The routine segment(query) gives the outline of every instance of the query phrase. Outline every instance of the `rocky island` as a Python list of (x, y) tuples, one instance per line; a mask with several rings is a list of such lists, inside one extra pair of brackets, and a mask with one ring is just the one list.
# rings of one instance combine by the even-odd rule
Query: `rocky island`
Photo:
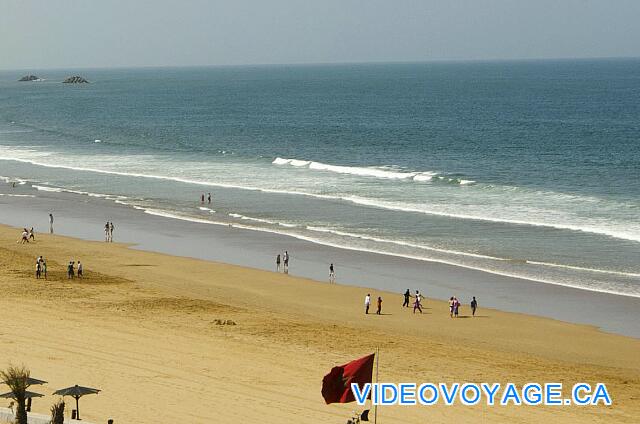
[(39, 81), (40, 79), (40, 78), (34, 75), (26, 75), (19, 79), (19, 82), (32, 81)]
[(75, 83), (73, 84), (80, 83), (90, 83), (86, 79), (80, 76), (72, 76), (67, 78), (62, 82), (65, 83)]

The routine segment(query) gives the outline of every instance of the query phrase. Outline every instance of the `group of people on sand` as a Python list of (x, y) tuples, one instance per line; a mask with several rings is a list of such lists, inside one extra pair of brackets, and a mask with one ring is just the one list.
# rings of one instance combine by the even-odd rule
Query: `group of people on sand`
[[(404, 298), (403, 307), (409, 308), (411, 304), (411, 298), (413, 298), (413, 313), (415, 314), (417, 310), (418, 312), (423, 313), (422, 308), (423, 297), (419, 291), (420, 290), (415, 290), (415, 295), (412, 296), (410, 291), (408, 288), (404, 293)], [(453, 296), (449, 300), (449, 312), (451, 318), (458, 317), (459, 315), (461, 305), (457, 297)], [(478, 307), (478, 303), (474, 295), (470, 304), (472, 313), (474, 317)]]
[(44, 256), (39, 256), (36, 261), (36, 279), (44, 278), (46, 281), (47, 277), (47, 265), (46, 260), (42, 257)]
[[(364, 303), (365, 309), (365, 314), (369, 314), (369, 312), (371, 304), (371, 296), (369, 292), (365, 297)], [(381, 315), (382, 307), (382, 297), (378, 296), (377, 301), (377, 306), (376, 313), (377, 315)]]
[(31, 229), (27, 231), (27, 228), (23, 228), (20, 239), (17, 242), (21, 244), (28, 243), (31, 241), (35, 241), (35, 234), (34, 229), (32, 226)]
[(104, 225), (105, 241), (108, 242), (113, 242), (113, 237), (114, 227), (113, 222), (106, 222), (105, 227)]
[(415, 290), (415, 295), (412, 296), (409, 289), (407, 289), (404, 294), (404, 298), (403, 307), (410, 307), (410, 300), (413, 296), (414, 299), (413, 304), (413, 311), (414, 315), (418, 310), (421, 314), (423, 313), (422, 309), (422, 305), (423, 297), (420, 293), (419, 290)]
[[(449, 298), (449, 312), (451, 318), (459, 318), (459, 311), (461, 304), (457, 297), (453, 296)], [(478, 303), (475, 296), (473, 296), (470, 305), (472, 313), (472, 316), (475, 316), (476, 311), (478, 307)]]
[(289, 266), (290, 256), (286, 250), (285, 251), (282, 255), (278, 254), (276, 258), (276, 268), (277, 272), (283, 272), (288, 275), (289, 270)]
[(83, 266), (81, 262), (79, 260), (77, 263), (77, 275), (76, 272), (76, 268), (75, 261), (72, 260), (68, 262), (67, 269), (67, 275), (68, 279), (72, 279), (77, 276), (79, 278), (83, 278)]

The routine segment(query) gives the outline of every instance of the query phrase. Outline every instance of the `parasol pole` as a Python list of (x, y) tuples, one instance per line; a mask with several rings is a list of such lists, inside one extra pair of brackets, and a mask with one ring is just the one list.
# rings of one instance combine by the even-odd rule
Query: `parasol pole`
[(75, 396), (76, 402), (76, 419), (79, 420), (80, 420), (79, 403), (79, 396)]

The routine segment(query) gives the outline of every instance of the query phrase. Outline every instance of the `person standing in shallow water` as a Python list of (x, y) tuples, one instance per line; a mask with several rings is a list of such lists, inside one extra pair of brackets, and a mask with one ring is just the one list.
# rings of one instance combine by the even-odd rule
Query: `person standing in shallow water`
[(208, 193), (207, 200), (208, 200), (208, 204), (211, 204), (212, 202), (212, 198), (211, 193)]
[(104, 229), (105, 237), (105, 242), (109, 242), (109, 231), (110, 233), (109, 227), (109, 223), (108, 221), (105, 225)]
[(279, 253), (276, 258), (276, 268), (277, 272), (280, 272), (281, 268), (281, 256)]
[(336, 279), (335, 278), (335, 274), (334, 267), (333, 263), (331, 263), (329, 269), (329, 282), (331, 283), (335, 283)]
[(113, 242), (113, 238), (114, 226), (113, 222), (110, 222), (109, 227), (109, 241), (112, 242)]
[(475, 297), (474, 295), (470, 305), (471, 307), (472, 312), (472, 316), (475, 316), (476, 310), (478, 305)]
[(52, 235), (54, 231), (53, 228), (53, 224), (54, 220), (53, 215), (51, 212), (49, 215), (50, 232)]

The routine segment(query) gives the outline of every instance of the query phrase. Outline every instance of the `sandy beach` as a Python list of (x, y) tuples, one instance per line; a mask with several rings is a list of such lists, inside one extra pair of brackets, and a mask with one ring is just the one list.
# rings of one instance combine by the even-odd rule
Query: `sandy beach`
[[(178, 422), (227, 422), (242, 421), (271, 423), (344, 422), (356, 404), (325, 405), (320, 394), (322, 376), (332, 367), (380, 349), (380, 380), (394, 382), (500, 382), (557, 381), (569, 386), (579, 381), (606, 383), (614, 403), (609, 407), (461, 407), (380, 407), (379, 422), (449, 422), (454, 419), (486, 422), (559, 423), (590, 422), (636, 422), (640, 409), (640, 340), (604, 333), (593, 327), (482, 308), (474, 319), (465, 304), (461, 319), (449, 319), (446, 303), (427, 298), (425, 314), (416, 316), (403, 308), (400, 294), (371, 290), (372, 297), (383, 296), (383, 316), (363, 315), (362, 300), (368, 289), (324, 283), (260, 270), (136, 250), (122, 244), (85, 241), (55, 235), (38, 235), (35, 243), (17, 245), (18, 229), (4, 226), (0, 228), (0, 285), (0, 364), (25, 363), (36, 377), (50, 381), (43, 394), (75, 383), (103, 389), (99, 395), (82, 398), (82, 418), (95, 422)], [(68, 281), (63, 267), (71, 259), (84, 262), (86, 279)], [(35, 280), (32, 267), (38, 254), (48, 259), (49, 280)], [(50, 396), (35, 401), (33, 411), (46, 413), (54, 398)], [(231, 320), (237, 325), (218, 325), (219, 320)], [(366, 280), (355, 283), (366, 288)]]

